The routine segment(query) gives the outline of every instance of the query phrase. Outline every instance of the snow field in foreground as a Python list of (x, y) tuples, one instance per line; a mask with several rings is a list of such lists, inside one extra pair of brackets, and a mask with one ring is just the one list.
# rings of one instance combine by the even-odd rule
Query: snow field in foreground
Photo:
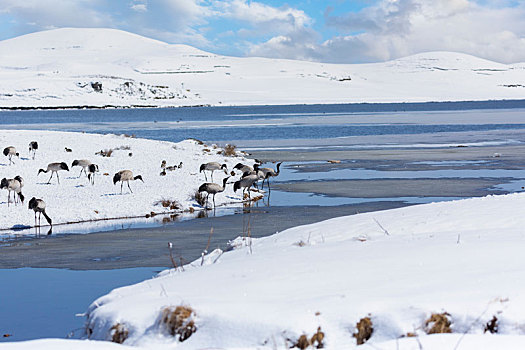
[[(224, 254), (216, 250), (207, 256), (203, 267), (198, 260), (185, 267), (185, 271), (166, 270), (158, 277), (138, 284), (117, 289), (95, 301), (88, 310), (88, 325), (92, 339), (111, 340), (111, 327), (118, 323), (129, 332), (124, 344), (148, 348), (177, 345), (178, 349), (220, 348), (279, 349), (294, 344), (303, 333), (311, 337), (320, 326), (325, 335), (324, 344), (327, 349), (356, 348), (355, 325), (361, 318), (370, 317), (374, 331), (365, 348), (419, 348), (418, 339), (429, 349), (454, 348), (461, 334), (468, 333), (457, 349), (498, 348), (517, 348), (524, 343), (525, 318), (522, 313), (525, 305), (523, 270), (525, 257), (522, 253), (525, 219), (520, 210), (525, 204), (525, 195), (520, 193), (422, 205), (337, 218), (309, 225), (297, 227), (252, 242), (250, 248), (241, 238), (236, 241), (236, 249)], [(167, 333), (161, 321), (163, 308), (189, 305), (194, 311), (195, 333), (182, 344)], [(433, 313), (448, 313), (452, 335), (427, 336), (425, 323)], [(498, 335), (483, 334), (485, 327), (493, 317), (497, 317)]]

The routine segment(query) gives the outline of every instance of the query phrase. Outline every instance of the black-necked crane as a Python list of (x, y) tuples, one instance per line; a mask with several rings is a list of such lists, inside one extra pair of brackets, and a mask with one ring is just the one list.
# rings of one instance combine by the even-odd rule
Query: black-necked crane
[[(28, 208), (33, 210), (34, 211), (35, 219), (35, 227), (40, 226), (41, 215), (45, 215), (44, 216), (50, 226), (52, 226), (52, 221), (50, 217), (47, 214), (45, 210), (46, 206), (46, 204), (42, 199), (38, 199), (34, 197), (32, 197), (32, 198), (29, 202)], [(38, 226), (37, 224), (37, 213), (39, 214), (38, 216)]]
[(246, 189), (248, 189), (248, 194), (251, 199), (250, 191), (250, 187), (259, 179), (258, 175), (252, 174), (253, 175), (248, 175), (235, 182), (233, 188), (235, 193), (238, 189), (243, 189), (243, 201), (244, 199), (244, 194)]
[(48, 184), (49, 184), (52, 178), (54, 172), (56, 174), (59, 185), (60, 183), (59, 178), (58, 171), (63, 170), (69, 171), (69, 169), (66, 163), (64, 162), (54, 162), (56, 163), (51, 163), (47, 166), (46, 170), (42, 169), (39, 169), (37, 176), (42, 172), (45, 173), (51, 171), (51, 175), (47, 183)]
[(72, 167), (78, 166), (82, 168), (79, 174), (79, 178), (81, 175), (83, 171), (87, 177), (87, 173), (86, 169), (92, 164), (92, 162), (86, 159), (82, 159), (78, 160), (78, 159), (72, 162)]
[(276, 170), (275, 170), (271, 168), (259, 168), (257, 165), (257, 169), (263, 173), (264, 175), (263, 174), (264, 179), (263, 180), (262, 187), (264, 187), (264, 180), (266, 180), (268, 185), (268, 187), (270, 187), (269, 182), (270, 177), (275, 177), (279, 175), (280, 173), (280, 167), (282, 163), (283, 162), (278, 162), (276, 168), (278, 169)]
[(253, 171), (255, 169), (252, 166), (246, 165), (242, 163), (238, 163), (234, 166), (234, 170), (235, 169), (239, 170), (242, 174)]
[(114, 175), (113, 179), (114, 185), (118, 182), (121, 182), (121, 193), (122, 195), (123, 182), (127, 182), (128, 187), (131, 193), (133, 193), (133, 192), (130, 187), (129, 182), (129, 181), (136, 180), (140, 180), (144, 182), (142, 177), (141, 175), (133, 176), (133, 174), (131, 170), (121, 170)]
[[(201, 164), (199, 172), (208, 171), (211, 171), (211, 179), (213, 182), (213, 172), (216, 170), (224, 169), (225, 174), (228, 174), (227, 169), (227, 165), (225, 164), (221, 164), (217, 162), (209, 162), (207, 163)], [(207, 177), (205, 172), (204, 172), (206, 181), (207, 181)]]
[(254, 166), (254, 170), (244, 172), (241, 177), (241, 179), (250, 175), (256, 175), (257, 177), (257, 181), (255, 181), (254, 185), (258, 190), (258, 184), (257, 186), (258, 181), (263, 180), (263, 182), (265, 178), (265, 174), (258, 168), (259, 164), (255, 164)]
[(96, 172), (100, 171), (99, 170), (98, 165), (94, 164), (90, 164), (88, 167), (88, 179), (93, 186), (94, 184), (94, 180)]
[(25, 198), (22, 193), (23, 181), (22, 177), (21, 176), (17, 176), (13, 179), (11, 179), (3, 178), (0, 183), (0, 189), (4, 189), (4, 188), (8, 190), (8, 198), (7, 202), (9, 207), (10, 199), (10, 193), (13, 192), (13, 200), (16, 206), (17, 202), (17, 196), (22, 203), (23, 203)]
[(38, 151), (38, 142), (36, 141), (31, 141), (29, 144), (29, 154), (32, 158), (33, 160), (35, 159), (36, 151), (37, 149)]
[(11, 146), (4, 148), (3, 153), (6, 157), (8, 157), (10, 164), (10, 165), (15, 163), (14, 162), (12, 159), (13, 156), (17, 156), (19, 159), (19, 154), (14, 146)]
[(208, 200), (210, 193), (213, 197), (213, 206), (215, 209), (215, 195), (224, 191), (226, 187), (226, 183), (229, 178), (229, 176), (225, 178), (224, 177), (222, 186), (216, 183), (205, 183), (200, 186), (198, 190), (199, 194), (201, 192), (205, 192), (207, 193), (206, 200), (206, 205), (208, 202)]

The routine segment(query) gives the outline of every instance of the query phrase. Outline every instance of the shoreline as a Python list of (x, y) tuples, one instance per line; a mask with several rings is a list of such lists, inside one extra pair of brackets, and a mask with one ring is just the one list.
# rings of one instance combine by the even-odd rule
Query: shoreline
[[(376, 106), (392, 106), (393, 108), (383, 110), (380, 112), (400, 112), (394, 107), (406, 107), (400, 111), (429, 111), (452, 110), (464, 110), (465, 106), (456, 108), (439, 108), (440, 106), (449, 105), (467, 104), (472, 106), (465, 109), (496, 109), (519, 108), (525, 108), (525, 99), (481, 99), (479, 100), (452, 100), (440, 101), (436, 100), (415, 102), (411, 101), (383, 102), (345, 102), (335, 103), (331, 102), (323, 103), (301, 103), (281, 104), (277, 103), (259, 104), (252, 105), (246, 104), (225, 105), (221, 104), (214, 105), (210, 104), (170, 105), (157, 105), (153, 104), (141, 105), (132, 104), (130, 105), (78, 105), (46, 106), (0, 106), (0, 112), (5, 111), (16, 111), (61, 110), (120, 109), (166, 109), (201, 108), (252, 108), (273, 106), (278, 107), (290, 107), (307, 106), (311, 107), (320, 106), (343, 106), (362, 107), (362, 109), (354, 112), (365, 112), (370, 111), (369, 107)], [(509, 105), (513, 106), (505, 106), (495, 107), (490, 105), (495, 103)], [(434, 107), (429, 109), (423, 107)]]

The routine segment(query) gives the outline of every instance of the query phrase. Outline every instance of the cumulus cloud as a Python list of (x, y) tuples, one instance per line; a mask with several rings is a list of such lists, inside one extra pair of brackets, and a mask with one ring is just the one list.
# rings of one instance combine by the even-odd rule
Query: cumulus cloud
[[(239, 0), (131, 0), (119, 2), (109, 2), (105, 0), (0, 0), (0, 15), (9, 18), (9, 32), (19, 34), (45, 29), (64, 27), (108, 27), (121, 29), (173, 43), (184, 43), (208, 50), (243, 55), (312, 60), (329, 62), (348, 63), (383, 61), (426, 51), (457, 51), (505, 63), (525, 61), (525, 1), (516, 0), (362, 0), (370, 5), (356, 12), (341, 13), (340, 9), (328, 7), (317, 23), (305, 11), (288, 5), (272, 6), (262, 1)], [(331, 37), (323, 37), (321, 33), (330, 33)], [(339, 1), (328, 2), (337, 7)]]
[(357, 12), (334, 17), (329, 10), (325, 13), (325, 23), (348, 35), (338, 36), (325, 41), (318, 48), (324, 58), (332, 57), (331, 62), (348, 62), (348, 56), (354, 62), (378, 61), (396, 58), (425, 51), (454, 51), (466, 53), (505, 63), (525, 61), (525, 6), (508, 1), (498, 2), (486, 0), (481, 3), (470, 0), (442, 0), (429, 2), (424, 0), (384, 0), (376, 5)]
[[(230, 0), (228, 1), (215, 1), (214, 5), (217, 10), (217, 14), (222, 17), (241, 21), (268, 31), (272, 30), (287, 31), (306, 26), (312, 22), (311, 18), (303, 11), (286, 6), (280, 7), (273, 7), (260, 2), (241, 0)], [(278, 27), (269, 27), (270, 24)]]

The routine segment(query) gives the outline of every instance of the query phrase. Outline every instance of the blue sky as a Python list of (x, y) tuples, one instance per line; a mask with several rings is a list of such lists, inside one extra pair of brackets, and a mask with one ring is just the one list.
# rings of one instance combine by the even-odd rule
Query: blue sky
[(6, 0), (0, 0), (0, 40), (42, 30), (65, 27), (104, 27), (121, 29), (167, 42), (188, 44), (213, 53), (237, 56), (259, 56), (341, 63), (355, 63), (383, 61), (427, 51), (457, 51), (504, 63), (525, 62), (525, 1), (511, 0), (311, 0), (290, 1), (262, 0), (257, 1), (239, 0)]

